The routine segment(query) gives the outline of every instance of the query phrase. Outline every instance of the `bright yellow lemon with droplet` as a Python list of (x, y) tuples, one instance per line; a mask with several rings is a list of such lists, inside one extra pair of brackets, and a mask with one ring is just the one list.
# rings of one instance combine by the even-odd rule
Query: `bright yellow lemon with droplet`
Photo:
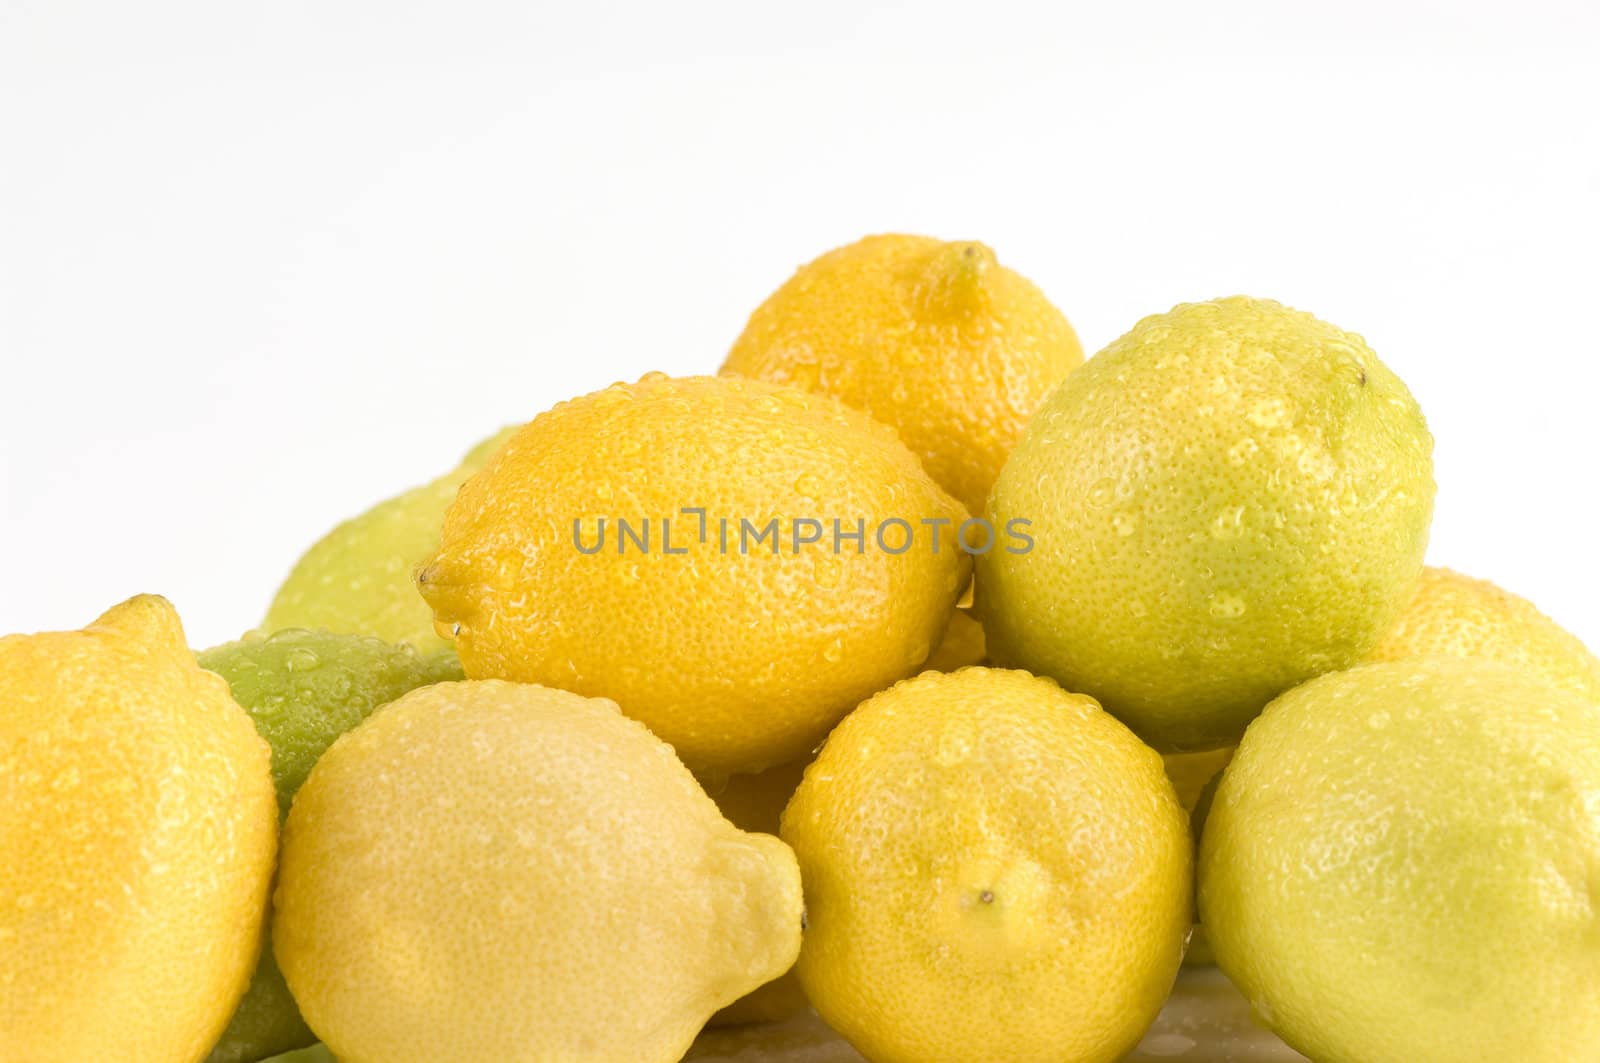
[(1157, 755), (1093, 701), (1023, 672), (970, 668), (953, 673), (926, 672), (868, 700), (832, 733), (783, 815), (782, 837), (795, 848), (805, 884), (808, 928), (796, 972), (817, 1011), (874, 1063), (962, 1063), (990, 1059), (1109, 1063), (1132, 1049), (1159, 1011), (1174, 981), (1191, 921), (1192, 855), (1187, 822)]
[(453, 633), (467, 676), (534, 682), (613, 700), (671, 744), (694, 770), (711, 776), (757, 771), (806, 756), (855, 703), (917, 669), (936, 645), (969, 578), (970, 564), (955, 537), (966, 511), (935, 484), (893, 432), (833, 399), (755, 380), (653, 375), (560, 404), (523, 427), (463, 489), (447, 515), (439, 549), (417, 576), (442, 632)]
[(255, 968), (277, 840), (277, 808), (267, 748), (220, 678), (198, 667), (171, 604), (159, 597), (141, 595), (112, 609), (84, 630), (0, 638), (0, 1059), (17, 1063), (192, 1063), (203, 1058), (227, 1024)]
[(1000, 264), (991, 248), (974, 241), (948, 242), (922, 236), (895, 234), (873, 236), (831, 251), (803, 267), (756, 310), (725, 361), (723, 371), (784, 383), (835, 396), (891, 426), (921, 459), (934, 478), (976, 515), (981, 514), (988, 491), (1028, 418), (1083, 357), (1080, 343), (1067, 320), (1032, 282)]
[(772, 835), (742, 833), (725, 819), (669, 748), (609, 702), (531, 685), (469, 680), (420, 688), (391, 704), (339, 739), (319, 761), (297, 796), (285, 829), (273, 938), (279, 963), (308, 1023), (343, 1063), (561, 1063), (572, 1060), (669, 1063), (679, 1060), (712, 1013), (790, 968), (799, 947), (802, 914), (799, 874), (790, 849)]

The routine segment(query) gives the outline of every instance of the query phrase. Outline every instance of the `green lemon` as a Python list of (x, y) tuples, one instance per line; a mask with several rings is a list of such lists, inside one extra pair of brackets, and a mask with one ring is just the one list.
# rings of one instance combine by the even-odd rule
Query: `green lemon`
[(1027, 551), (1011, 540), (978, 559), (977, 601), (993, 661), (1054, 677), (1069, 689), (1087, 692), (1162, 752), (1197, 752), (1229, 745), (1272, 697), (1310, 677), (1357, 663), (1371, 651), (1408, 598), (1421, 569), (1434, 497), (1430, 435), (1415, 400), (1360, 337), (1274, 302), (1240, 297), (1183, 306), (1143, 321), (1068, 377), (1030, 423), (991, 493), (988, 516), (999, 529), (1019, 520), (1034, 543)]
[(1469, 1060), (1563, 1063), (1594, 1058), (1600, 1037), (1600, 717), (1584, 698), (1506, 665), (1486, 660), (1434, 657), (1367, 665), (1312, 681), (1278, 698), (1249, 729), (1212, 798), (1201, 845), (1199, 908), (1218, 963), (1283, 1039), (1318, 1063), (1458, 1063)]

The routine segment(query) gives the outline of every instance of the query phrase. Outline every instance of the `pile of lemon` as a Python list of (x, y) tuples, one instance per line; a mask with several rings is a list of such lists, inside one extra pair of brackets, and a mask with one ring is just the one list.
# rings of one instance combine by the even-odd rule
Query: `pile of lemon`
[(303, 556), (255, 633), (195, 655), (166, 600), (140, 596), (80, 630), (0, 639), (0, 1059), (8, 1063), (249, 1063), (321, 1041), (342, 1063), (672, 1063), (708, 1024), (772, 1022), (811, 1008), (872, 1063), (1101, 1063), (1128, 1054), (1158, 1015), (1197, 933), (1264, 1022), (1316, 1063), (1568, 1062), (1600, 1058), (1600, 660), (1523, 598), (1423, 562), (1433, 508), (1432, 441), (1416, 401), (1359, 336), (1268, 300), (1236, 298), (1184, 305), (1142, 321), (1086, 363), (1066, 317), (984, 245), (885, 235), (835, 250), (804, 267), (757, 309), (717, 376), (645, 379), (572, 399), (488, 440), (451, 473), (342, 524)]

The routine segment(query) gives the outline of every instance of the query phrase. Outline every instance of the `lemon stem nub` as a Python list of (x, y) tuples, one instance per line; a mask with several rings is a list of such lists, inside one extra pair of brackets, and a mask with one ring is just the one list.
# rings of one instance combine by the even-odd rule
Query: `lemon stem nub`
[(931, 316), (970, 313), (986, 304), (986, 279), (992, 268), (998, 265), (994, 252), (985, 244), (970, 241), (944, 244), (934, 252), (924, 273), (919, 292), (924, 311)]

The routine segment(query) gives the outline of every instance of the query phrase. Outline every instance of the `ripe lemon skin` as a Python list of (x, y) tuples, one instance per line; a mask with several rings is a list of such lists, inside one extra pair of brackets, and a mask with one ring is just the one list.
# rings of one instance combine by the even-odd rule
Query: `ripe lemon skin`
[(1593, 900), (1600, 872), (1600, 715), (1583, 698), (1495, 661), (1434, 657), (1366, 665), (1311, 681), (1277, 699), (1249, 729), (1213, 798), (1201, 845), (1199, 905), (1217, 961), (1284, 1040), (1318, 1063), (1460, 1063), (1463, 1059), (1555, 1063), (1600, 1058), (1600, 929)]
[(777, 838), (734, 829), (665, 744), (608, 702), (532, 685), (467, 680), (413, 690), (340, 738), (319, 761), (297, 796), (285, 829), (273, 932), (277, 956), (303, 1015), (342, 1063), (675, 1063), (713, 1012), (789, 969), (799, 949), (802, 895), (794, 856)]
[[(830, 398), (752, 380), (710, 377), (674, 379), (654, 374), (633, 385), (618, 385), (556, 406), (524, 427), (462, 491), (448, 513), (439, 550), (417, 576), (442, 632), (453, 632), (467, 676), (537, 683), (613, 700), (671, 744), (694, 771), (709, 775), (755, 772), (808, 755), (837, 720), (862, 699), (916, 670), (936, 645), (971, 572), (954, 536), (966, 512), (936, 485), (891, 431)], [(831, 520), (873, 531), (889, 519), (905, 520), (917, 531), (916, 543), (903, 553), (833, 545)], [(619, 550), (618, 519), (673, 519), (669, 555), (656, 523), (648, 553), (633, 543)], [(739, 551), (739, 521), (761, 525), (778, 518), (784, 544)], [(828, 524), (822, 541), (793, 548), (795, 520), (806, 516)], [(609, 526), (599, 553), (584, 554), (573, 539), (595, 545), (602, 516)], [(685, 506), (705, 508), (707, 537), (698, 538), (699, 517), (680, 513)], [(733, 530), (725, 553), (718, 524), (725, 517)], [(937, 552), (927, 520), (943, 520)]]
[(0, 1058), (18, 1063), (196, 1063), (220, 1036), (255, 967), (276, 847), (276, 810), (267, 749), (220, 679), (196, 666), (174, 609), (165, 599), (143, 595), (117, 606), (82, 631), (0, 638)]
[(412, 578), (415, 566), (437, 546), (440, 523), (463, 482), (484, 465), (516, 429), (510, 427), (478, 444), (453, 471), (387, 500), (337, 526), (305, 552), (277, 592), (261, 627), (268, 632), (301, 627), (372, 636), (394, 643), (407, 643), (425, 655), (448, 649), (448, 643), (434, 631), (431, 612), (417, 594)]
[(1066, 318), (1030, 281), (998, 263), (993, 250), (978, 242), (946, 242), (921, 235), (875, 235), (831, 251), (801, 268), (755, 311), (724, 363), (723, 371), (792, 385), (836, 397), (893, 427), (936, 479), (974, 514), (981, 514), (988, 491), (1027, 420), (1052, 389), (1083, 360), (1081, 345)]
[(1532, 603), (1485, 580), (1471, 578), (1446, 568), (1426, 568), (1407, 607), (1370, 656), (1374, 662), (1432, 655), (1488, 658), (1522, 668), (1557, 686), (1578, 693), (1594, 703), (1600, 703), (1600, 660), (1571, 634), (1537, 609)]
[(1183, 306), (1144, 320), (1068, 377), (1031, 422), (994, 487), (990, 521), (1030, 520), (1034, 547), (1024, 554), (996, 550), (979, 559), (977, 600), (993, 661), (1047, 675), (1094, 697), (1162, 752), (1199, 752), (1230, 744), (1273, 696), (1313, 676), (1360, 662), (1371, 651), (1406, 601), (1421, 569), (1434, 497), (1430, 435), (1412, 396), (1358, 336), (1267, 300), (1239, 297)]
[(823, 1017), (874, 1063), (969, 1063), (974, 1060), (1049, 1060), (1058, 1063), (1109, 1063), (1131, 1050), (1154, 1019), (1172, 986), (1191, 922), (1192, 851), (1185, 817), (1157, 756), (1092, 700), (1022, 672), (969, 668), (953, 673), (924, 673), (868, 700), (833, 732), (784, 813), (781, 836), (795, 848), (805, 884), (808, 927), (797, 972), (810, 1000)]

